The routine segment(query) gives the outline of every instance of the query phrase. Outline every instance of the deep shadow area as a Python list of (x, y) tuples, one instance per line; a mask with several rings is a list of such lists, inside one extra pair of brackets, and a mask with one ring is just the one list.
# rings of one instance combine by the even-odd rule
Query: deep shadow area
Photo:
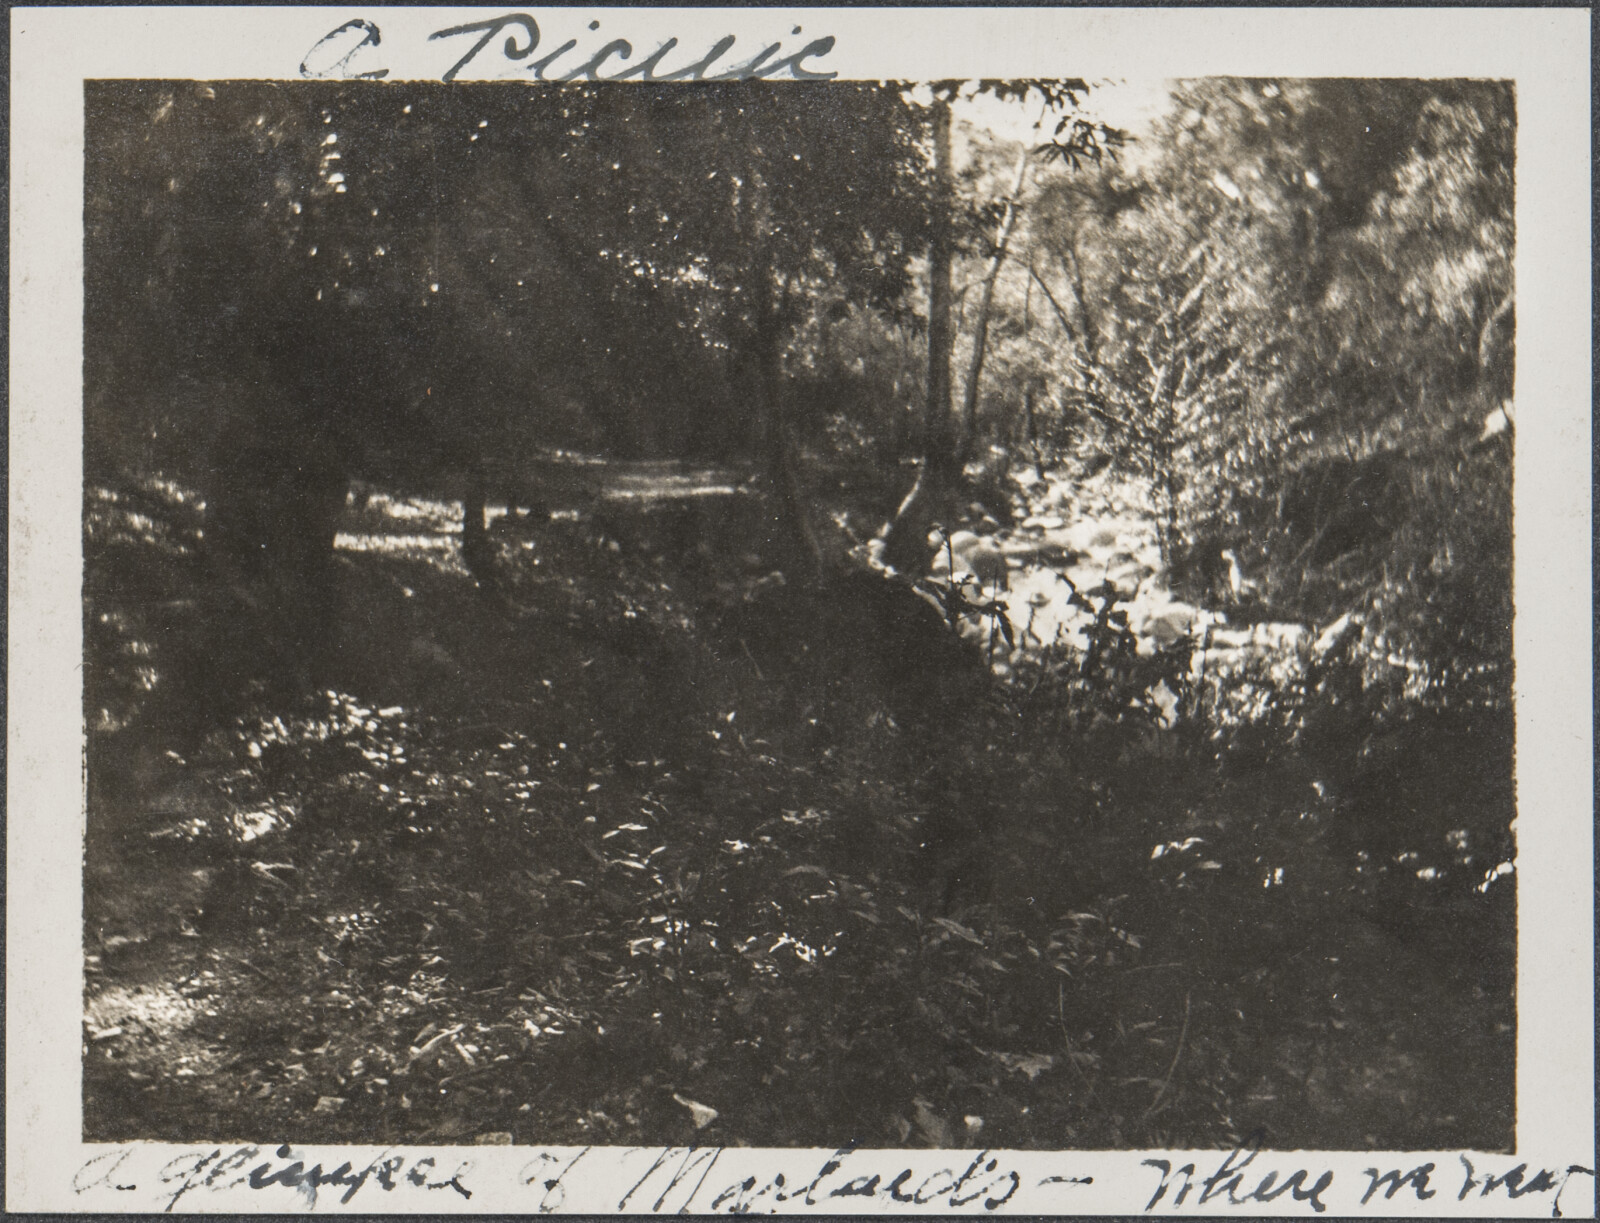
[[(1497, 813), (1462, 810), (1468, 790), (1386, 784), (1378, 767), (1339, 774), (1308, 745), (1208, 739), (1106, 711), (1105, 691), (1041, 671), (1000, 677), (927, 600), (867, 569), (800, 591), (753, 564), (741, 546), (697, 550), (641, 509), (616, 517), (504, 518), (491, 535), (502, 580), (489, 591), (460, 564), (459, 508), (387, 494), (351, 496), (342, 520), (334, 602), (314, 680), (277, 666), (270, 626), (201, 579), (194, 543), (204, 516), (175, 485), (92, 489), (87, 511), (90, 751), (85, 933), (88, 967), (85, 1140), (447, 1141), (508, 1134), (518, 1143), (1220, 1147), (1260, 1126), (1274, 1147), (1509, 1148), (1513, 1104), (1514, 879), (1475, 888), (1500, 846), (1469, 843)], [(1487, 757), (1485, 738), (1422, 726), (1394, 750), (1433, 754), (1435, 777)], [(718, 527), (737, 545), (737, 508)]]

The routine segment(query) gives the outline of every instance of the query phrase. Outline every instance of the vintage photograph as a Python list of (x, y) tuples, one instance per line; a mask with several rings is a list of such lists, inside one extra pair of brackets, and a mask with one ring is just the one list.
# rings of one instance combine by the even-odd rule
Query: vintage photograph
[(1517, 975), (1512, 607), (1517, 91), (1496, 79), (1084, 79), (564, 84), (86, 80), (83, 85), (84, 1141), (1197, 1149), (1513, 1149)]

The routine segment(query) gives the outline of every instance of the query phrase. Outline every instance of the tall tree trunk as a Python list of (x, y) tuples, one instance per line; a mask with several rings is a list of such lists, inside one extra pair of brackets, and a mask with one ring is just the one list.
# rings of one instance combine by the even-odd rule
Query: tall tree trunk
[[(1075, 235), (1068, 233), (1066, 250), (1055, 246), (1051, 248), (1062, 268), (1066, 285), (1071, 295), (1071, 303), (1077, 318), (1077, 337), (1083, 347), (1083, 354), (1092, 364), (1098, 360), (1098, 326), (1089, 306), (1082, 279), (1081, 262), (1078, 258)], [(1043, 279), (1035, 275), (1036, 279), (1061, 317), (1064, 326), (1071, 334), (1074, 330)]]
[(1020, 197), (1024, 186), (1030, 151), (1025, 145), (1019, 157), (1010, 193), (1007, 197), (994, 252), (984, 278), (975, 322), (973, 346), (963, 392), (959, 454), (963, 460), (970, 458), (976, 438), (976, 417), (981, 375), (986, 353), (987, 332), (996, 282), (1005, 260), (1009, 244), (1020, 209)]
[(246, 616), (227, 615), (255, 635), (254, 644), (238, 653), (239, 664), (285, 690), (308, 691), (335, 640), (331, 625), (336, 611), (334, 543), (349, 481), (340, 447), (334, 439), (320, 439), (307, 427), (308, 441), (295, 436), (259, 439), (218, 460), (206, 480), (206, 555), (221, 586)]
[[(1037, 439), (1037, 430), (1035, 408), (1035, 389), (1031, 385), (1023, 390), (1022, 421), (1023, 442), (1031, 459), (1035, 476), (1042, 480), (1043, 470), (1041, 451)], [(1035, 276), (1030, 259), (1029, 277), (1025, 282), (1023, 336), (1025, 344), (1030, 338), (1032, 326), (1031, 309), (1031, 292)]]
[(788, 296), (788, 284), (784, 286), (776, 307), (771, 298), (771, 272), (763, 267), (756, 279), (756, 373), (762, 418), (764, 463), (774, 491), (779, 543), (784, 565), (804, 584), (819, 580), (825, 568), (824, 553), (811, 521), (809, 501), (799, 479), (798, 446), (784, 391), (782, 372), (782, 307)]
[(740, 359), (740, 376), (749, 378), (755, 410), (755, 449), (772, 489), (773, 537), (781, 567), (803, 584), (819, 580), (825, 567), (823, 549), (811, 521), (810, 505), (799, 477), (798, 447), (782, 375), (782, 351), (791, 280), (786, 276), (774, 299), (774, 270), (771, 246), (771, 215), (767, 185), (753, 167), (743, 166), (726, 176), (726, 182), (747, 184), (745, 191), (735, 189), (730, 201), (730, 215), (734, 233), (751, 255), (744, 269), (744, 283), (751, 295), (752, 313), (745, 326), (745, 350)]
[(951, 417), (951, 274), (952, 252), (951, 219), (954, 192), (951, 168), (951, 113), (949, 99), (935, 95), (932, 116), (934, 156), (934, 173), (929, 260), (928, 370), (923, 426), (923, 458), (916, 481), (883, 533), (885, 562), (904, 573), (921, 576), (932, 557), (933, 550), (926, 540), (931, 524), (942, 508), (960, 472)]

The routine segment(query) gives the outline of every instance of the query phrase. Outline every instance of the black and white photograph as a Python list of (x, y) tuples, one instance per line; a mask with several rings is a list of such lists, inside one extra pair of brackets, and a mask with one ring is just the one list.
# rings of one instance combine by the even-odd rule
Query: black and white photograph
[(1137, 85), (1077, 80), (498, 85), (89, 81), (85, 99), (84, 693), (87, 741), (85, 1138), (415, 1142), (1206, 1148), (1261, 1130), (1274, 1147), (1510, 1149), (1515, 1059), (1511, 601), (1516, 95), (1503, 81), (1203, 79)]
[[(628, 13), (441, 11), (403, 26), (325, 9), (271, 72), (238, 55), (88, 54), (54, 91), (72, 173), (46, 180), (24, 156), (15, 179), (8, 841), (8, 1119), (62, 1144), (60, 1187), (25, 1163), (37, 1209), (219, 1209), (226, 1183), (360, 1209), (535, 1209), (484, 1180), (507, 1159), (521, 1191), (578, 1209), (576, 1162), (594, 1150), (595, 1209), (1024, 1209), (1178, 1209), (1189, 1195), (1303, 1210), (1593, 1211), (1592, 1134), (1556, 1153), (1588, 1044), (1559, 988), (1592, 928), (1589, 664), (1588, 495), (1567, 469), (1587, 452), (1589, 394), (1552, 319), (1547, 230), (1527, 224), (1553, 92), (1495, 57), (1377, 55), (1365, 74), (1306, 72), (1307, 56), (1155, 56), (1142, 76), (1108, 53), (895, 59), (873, 78), (826, 10), (716, 18), (627, 31)], [(81, 258), (68, 277), (42, 273), (46, 211)], [(722, 1174), (736, 1148), (819, 1161)], [(659, 1153), (612, 1186), (604, 1150)], [(42, 1104), (33, 1065), (72, 1057)]]

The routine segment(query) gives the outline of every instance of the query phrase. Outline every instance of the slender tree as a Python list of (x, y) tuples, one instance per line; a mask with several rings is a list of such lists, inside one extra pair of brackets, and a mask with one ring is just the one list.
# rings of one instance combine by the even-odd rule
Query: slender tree
[(923, 456), (916, 479), (885, 531), (885, 561), (899, 571), (916, 574), (925, 570), (933, 551), (926, 537), (960, 471), (951, 411), (950, 359), (952, 346), (951, 305), (952, 220), (954, 192), (951, 164), (951, 101), (955, 91), (954, 83), (935, 85), (931, 113), (932, 168), (929, 207), (927, 369), (922, 427)]
[(1010, 188), (1002, 202), (1002, 215), (987, 267), (981, 281), (980, 296), (973, 328), (972, 347), (963, 388), (959, 453), (963, 461), (970, 458), (975, 444), (977, 429), (977, 408), (995, 288), (1006, 259), (1016, 223), (1022, 209), (1022, 197), (1032, 150), (1025, 146), (1019, 152)]
[[(1016, 188), (1010, 193), (977, 315), (977, 331), (964, 394), (962, 429), (958, 432), (951, 414), (950, 362), (954, 331), (951, 316), (950, 268), (953, 256), (956, 196), (951, 165), (951, 102), (961, 94), (964, 82), (948, 81), (933, 84), (931, 105), (932, 169), (929, 202), (928, 370), (923, 428), (923, 458), (914, 484), (883, 531), (885, 562), (904, 573), (922, 573), (933, 553), (927, 538), (931, 524), (945, 514), (949, 497), (960, 481), (964, 450), (970, 448), (969, 434), (975, 432), (976, 396), (982, 369), (993, 292), (1016, 219), (1015, 201), (1028, 166), (1029, 149), (1020, 154)], [(973, 91), (1020, 104), (1036, 97), (1049, 109), (1069, 111), (1055, 126), (1051, 140), (1037, 151), (1042, 160), (1058, 159), (1074, 167), (1095, 160), (1125, 141), (1125, 133), (1072, 114), (1089, 87), (1085, 81), (1075, 80), (979, 81)]]

